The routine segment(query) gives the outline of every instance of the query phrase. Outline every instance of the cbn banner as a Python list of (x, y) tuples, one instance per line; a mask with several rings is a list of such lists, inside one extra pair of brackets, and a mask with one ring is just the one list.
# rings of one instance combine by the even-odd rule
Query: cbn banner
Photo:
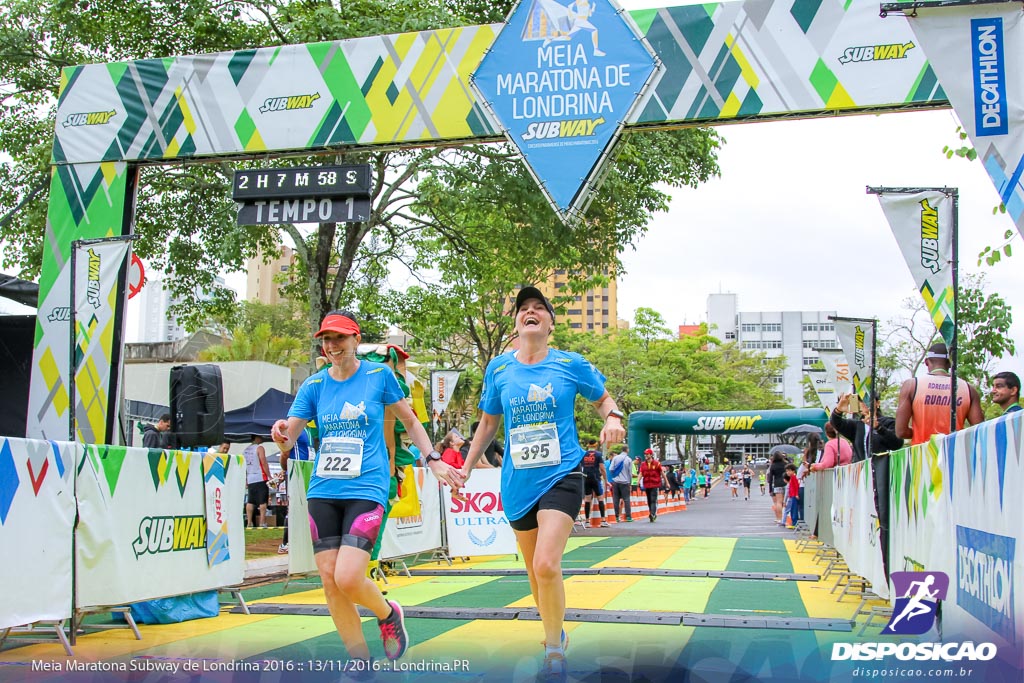
[(450, 556), (468, 556), (514, 554), (518, 552), (515, 536), (504, 513), (500, 491), (501, 469), (483, 469), (474, 471), (469, 483), (462, 490), (465, 501), (453, 500), (450, 489), (443, 486), (444, 519), (448, 548)]
[[(207, 590), (240, 583), (244, 572), (244, 533), (241, 524), (228, 525), (230, 556), (215, 566), (208, 565), (206, 500), (201, 453), (109, 446), (85, 445), (78, 467), (77, 490), (80, 522), (76, 531), (77, 601), (79, 607), (116, 605)], [(239, 454), (227, 459), (222, 503), (228, 515), (239, 515), (243, 505), (244, 461)]]
[(205, 485), (206, 541), (208, 565), (212, 567), (230, 559), (229, 519), (233, 517), (239, 522), (237, 516), (226, 508), (226, 480), (231, 458), (230, 455), (209, 453), (203, 456), (203, 473)]
[(878, 198), (899, 247), (936, 327), (948, 345), (952, 345), (955, 326), (953, 278), (953, 201), (950, 195), (935, 189), (910, 194), (880, 192)]
[(419, 497), (420, 513), (412, 516), (397, 516), (393, 508), (382, 531), (383, 537), (379, 558), (385, 560), (430, 551), (442, 547), (442, 521), (440, 487), (438, 481), (427, 468), (413, 468), (413, 478)]
[(830, 381), (828, 372), (819, 370), (809, 370), (804, 372), (814, 388), (816, 394), (824, 410), (829, 414), (835, 406), (838, 400), (838, 396), (835, 385)]
[(832, 511), (834, 546), (846, 560), (850, 570), (870, 581), (873, 592), (883, 598), (889, 597), (889, 587), (884, 573), (872, 484), (873, 476), (869, 459), (834, 469), (835, 481)]
[(1018, 231), (1024, 234), (1024, 187), (1021, 180), (1021, 170), (1024, 165), (1024, 74), (1018, 62), (1024, 48), (1024, 16), (1017, 1), (989, 5), (933, 8), (917, 8), (907, 21), (928, 57), (958, 117)]
[(72, 559), (72, 537), (75, 512), (72, 476), (81, 448), (79, 444), (0, 438), (0, 545), (10, 554), (6, 561), (0, 563), (0, 583), (5, 598), (0, 602), (0, 629), (27, 624), (41, 620), (59, 620), (71, 617)]
[(311, 460), (302, 461), (289, 458), (287, 466), (289, 504), (288, 519), (289, 542), (288, 567), (289, 574), (303, 574), (317, 571), (312, 545), (312, 537), (309, 519), (307, 491), (315, 462)]
[(818, 356), (826, 369), (826, 380), (833, 389), (835, 398), (831, 406), (834, 407), (839, 395), (846, 392), (852, 381), (849, 365), (843, 352), (838, 350), (817, 349)]
[(835, 329), (849, 366), (854, 391), (862, 400), (867, 401), (868, 394), (871, 390), (871, 370), (874, 363), (872, 348), (875, 334), (875, 324), (869, 321), (851, 320), (836, 318), (835, 323)]

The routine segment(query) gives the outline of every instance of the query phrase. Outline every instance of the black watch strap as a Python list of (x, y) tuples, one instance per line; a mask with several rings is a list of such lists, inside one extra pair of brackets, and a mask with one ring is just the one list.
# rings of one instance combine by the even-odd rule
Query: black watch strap
[(431, 452), (426, 455), (426, 461), (440, 461), (442, 458), (441, 454), (436, 450), (432, 450)]

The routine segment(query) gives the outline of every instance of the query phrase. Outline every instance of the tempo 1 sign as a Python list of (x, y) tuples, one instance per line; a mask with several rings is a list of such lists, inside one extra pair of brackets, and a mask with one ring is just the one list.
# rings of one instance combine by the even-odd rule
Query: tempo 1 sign
[(361, 222), (369, 219), (371, 211), (371, 200), (363, 198), (350, 197), (344, 198), (333, 198), (269, 199), (244, 203), (239, 210), (237, 221), (238, 225), (251, 225), (293, 223), (314, 223)]
[(372, 206), (370, 199), (371, 185), (370, 165), (300, 167), (236, 171), (233, 185), (233, 198), (240, 203), (237, 221), (238, 225), (305, 223), (361, 222), (369, 219)]

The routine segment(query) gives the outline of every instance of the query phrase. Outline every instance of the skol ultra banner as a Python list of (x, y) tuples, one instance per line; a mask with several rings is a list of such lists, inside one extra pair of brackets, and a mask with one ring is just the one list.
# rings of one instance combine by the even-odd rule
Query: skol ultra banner
[[(111, 375), (115, 373), (121, 335), (122, 316), (118, 308), (118, 290), (129, 248), (129, 240), (116, 238), (98, 242), (76, 243), (73, 247), (74, 281), (73, 321), (75, 326), (73, 357), (74, 380), (72, 396), (76, 420), (73, 440), (89, 443), (102, 443), (106, 441), (106, 419), (109, 414), (108, 393), (116, 401), (119, 392), (110, 390)], [(117, 348), (110, 342), (116, 340)]]
[(834, 469), (835, 481), (832, 511), (834, 546), (846, 560), (851, 570), (871, 582), (872, 591), (884, 598), (888, 597), (889, 590), (884, 571), (872, 485), (872, 472), (869, 459)]
[(241, 455), (232, 456), (226, 468), (222, 502), (228, 521), (230, 556), (212, 567), (208, 561), (206, 496), (200, 454), (180, 451), (87, 445), (76, 470), (80, 520), (76, 531), (77, 601), (80, 607), (115, 605), (212, 589), (239, 583), (243, 579), (245, 542), (242, 524), (230, 524), (230, 518), (240, 519), (244, 488), (244, 461)]
[(3, 598), (0, 602), (0, 629), (28, 624), (41, 620), (59, 620), (71, 617), (72, 594), (72, 532), (75, 515), (74, 491), (72, 478), (81, 448), (79, 444), (0, 438), (0, 547), (7, 550), (7, 557), (0, 564), (0, 583), (3, 587)]
[(864, 401), (868, 401), (868, 395), (871, 390), (871, 378), (874, 361), (873, 356), (873, 346), (875, 331), (875, 324), (870, 321), (842, 319), (838, 317), (835, 321), (835, 328), (845, 357), (849, 365), (851, 382), (855, 393)]
[(879, 192), (878, 199), (899, 247), (936, 327), (948, 345), (952, 345), (955, 326), (953, 276), (953, 201), (951, 195), (935, 190), (912, 193)]
[(1024, 75), (1018, 62), (1024, 46), (1024, 18), (1019, 2), (1007, 2), (988, 5), (954, 6), (938, 8), (917, 8), (907, 20), (929, 59), (958, 117), (1017, 229), (1024, 234), (1024, 187), (1021, 180), (1021, 170), (1024, 165), (1024, 138), (1021, 134), (1024, 121)]
[(450, 487), (442, 487), (442, 498), (445, 512), (444, 519), (448, 549), (451, 556), (471, 556), (513, 554), (517, 552), (515, 535), (504, 512), (500, 491), (501, 469), (483, 469), (475, 471), (467, 486), (460, 490), (465, 500), (452, 499)]

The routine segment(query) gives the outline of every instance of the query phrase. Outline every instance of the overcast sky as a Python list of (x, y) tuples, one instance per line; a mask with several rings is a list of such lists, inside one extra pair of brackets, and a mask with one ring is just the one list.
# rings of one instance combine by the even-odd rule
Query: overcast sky
[[(660, 311), (670, 326), (705, 321), (707, 294), (720, 291), (737, 293), (739, 311), (836, 310), (840, 316), (890, 318), (899, 314), (902, 299), (919, 295), (875, 196), (865, 193), (865, 186), (948, 186), (960, 189), (960, 272), (986, 272), (990, 291), (998, 291), (1015, 309), (1014, 340), (1024, 339), (1024, 244), (1019, 235), (1014, 237), (1015, 257), (991, 267), (976, 265), (978, 252), (987, 244), (1001, 243), (1004, 231), (1014, 227), (1008, 216), (991, 214), (999, 198), (980, 163), (943, 157), (942, 146), (957, 143), (957, 121), (950, 110), (730, 125), (717, 128), (726, 141), (719, 155), (721, 176), (694, 189), (672, 190), (671, 209), (652, 220), (647, 234), (623, 259), (626, 271), (619, 280), (619, 316), (629, 320), (639, 305)], [(1024, 377), (1023, 344), (1018, 343), (1018, 355), (1003, 365)]]

